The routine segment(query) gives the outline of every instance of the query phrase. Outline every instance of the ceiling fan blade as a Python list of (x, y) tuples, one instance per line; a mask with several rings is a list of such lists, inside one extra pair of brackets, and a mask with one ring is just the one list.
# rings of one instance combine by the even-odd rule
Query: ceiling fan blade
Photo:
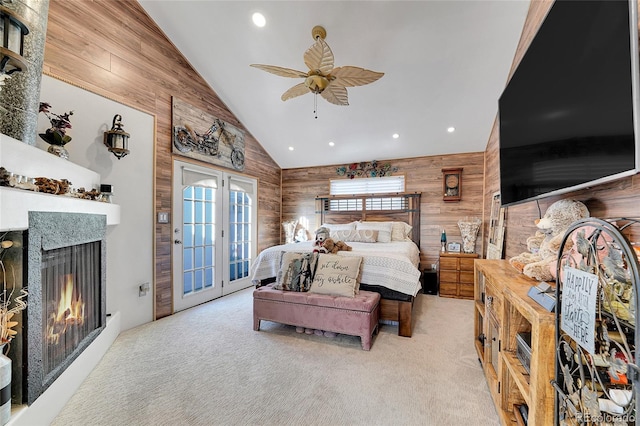
[(340, 67), (334, 69), (331, 75), (337, 79), (334, 81), (346, 87), (352, 87), (365, 85), (376, 81), (382, 77), (384, 73), (377, 72), (353, 66), (346, 66)]
[(318, 38), (314, 44), (304, 53), (304, 62), (311, 71), (319, 71), (324, 77), (331, 72), (334, 66), (334, 57), (332, 52), (328, 45), (322, 38)]
[(293, 78), (307, 78), (307, 73), (287, 68), (277, 66), (257, 64), (251, 64), (250, 66), (260, 69), (279, 76)]
[(326, 100), (331, 103), (336, 105), (345, 106), (349, 105), (348, 102), (348, 96), (346, 87), (336, 83), (336, 81), (332, 81), (321, 93), (321, 96)]
[(281, 96), (281, 100), (284, 101), (294, 98), (310, 92), (310, 90), (306, 87), (304, 83), (300, 83), (300, 84), (294, 86), (289, 89)]

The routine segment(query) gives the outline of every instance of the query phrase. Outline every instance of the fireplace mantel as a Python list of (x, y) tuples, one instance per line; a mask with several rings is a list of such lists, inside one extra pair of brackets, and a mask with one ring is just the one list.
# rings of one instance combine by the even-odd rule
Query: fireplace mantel
[[(120, 206), (115, 204), (81, 199), (68, 196), (47, 194), (7, 187), (0, 187), (0, 231), (28, 229), (28, 211), (86, 213), (107, 215), (107, 225), (117, 225), (120, 221)], [(55, 179), (68, 179), (75, 188), (83, 187), (88, 190), (100, 187), (100, 175), (92, 171), (66, 160), (57, 157), (38, 148), (23, 143), (5, 135), (0, 135), (0, 165), (9, 171), (31, 177), (38, 177), (42, 176)]]

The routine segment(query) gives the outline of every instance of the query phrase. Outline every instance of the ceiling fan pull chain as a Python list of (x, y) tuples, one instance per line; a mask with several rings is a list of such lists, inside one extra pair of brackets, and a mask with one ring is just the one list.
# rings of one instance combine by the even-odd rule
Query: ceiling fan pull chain
[(315, 119), (317, 119), (317, 93), (314, 93), (314, 109)]

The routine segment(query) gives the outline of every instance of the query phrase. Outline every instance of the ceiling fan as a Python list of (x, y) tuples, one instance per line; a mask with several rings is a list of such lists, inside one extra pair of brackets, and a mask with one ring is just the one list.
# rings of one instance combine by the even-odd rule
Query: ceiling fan
[(385, 74), (353, 66), (334, 67), (334, 56), (329, 46), (324, 40), (327, 31), (321, 26), (315, 26), (312, 30), (312, 35), (315, 42), (304, 54), (304, 61), (308, 68), (308, 73), (278, 66), (255, 64), (249, 65), (279, 76), (293, 78), (303, 78), (304, 81), (288, 89), (280, 98), (285, 101), (310, 92), (316, 95), (320, 94), (328, 102), (338, 105), (348, 105), (347, 87), (361, 86), (374, 82)]

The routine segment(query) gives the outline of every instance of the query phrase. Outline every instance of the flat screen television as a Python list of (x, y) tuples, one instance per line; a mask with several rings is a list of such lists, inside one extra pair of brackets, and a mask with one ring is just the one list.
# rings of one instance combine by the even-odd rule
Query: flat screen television
[(555, 1), (499, 99), (499, 143), (501, 203), (506, 206), (584, 188), (637, 173), (640, 161), (637, 119), (638, 95), (638, 77), (637, 8), (636, 1)]

